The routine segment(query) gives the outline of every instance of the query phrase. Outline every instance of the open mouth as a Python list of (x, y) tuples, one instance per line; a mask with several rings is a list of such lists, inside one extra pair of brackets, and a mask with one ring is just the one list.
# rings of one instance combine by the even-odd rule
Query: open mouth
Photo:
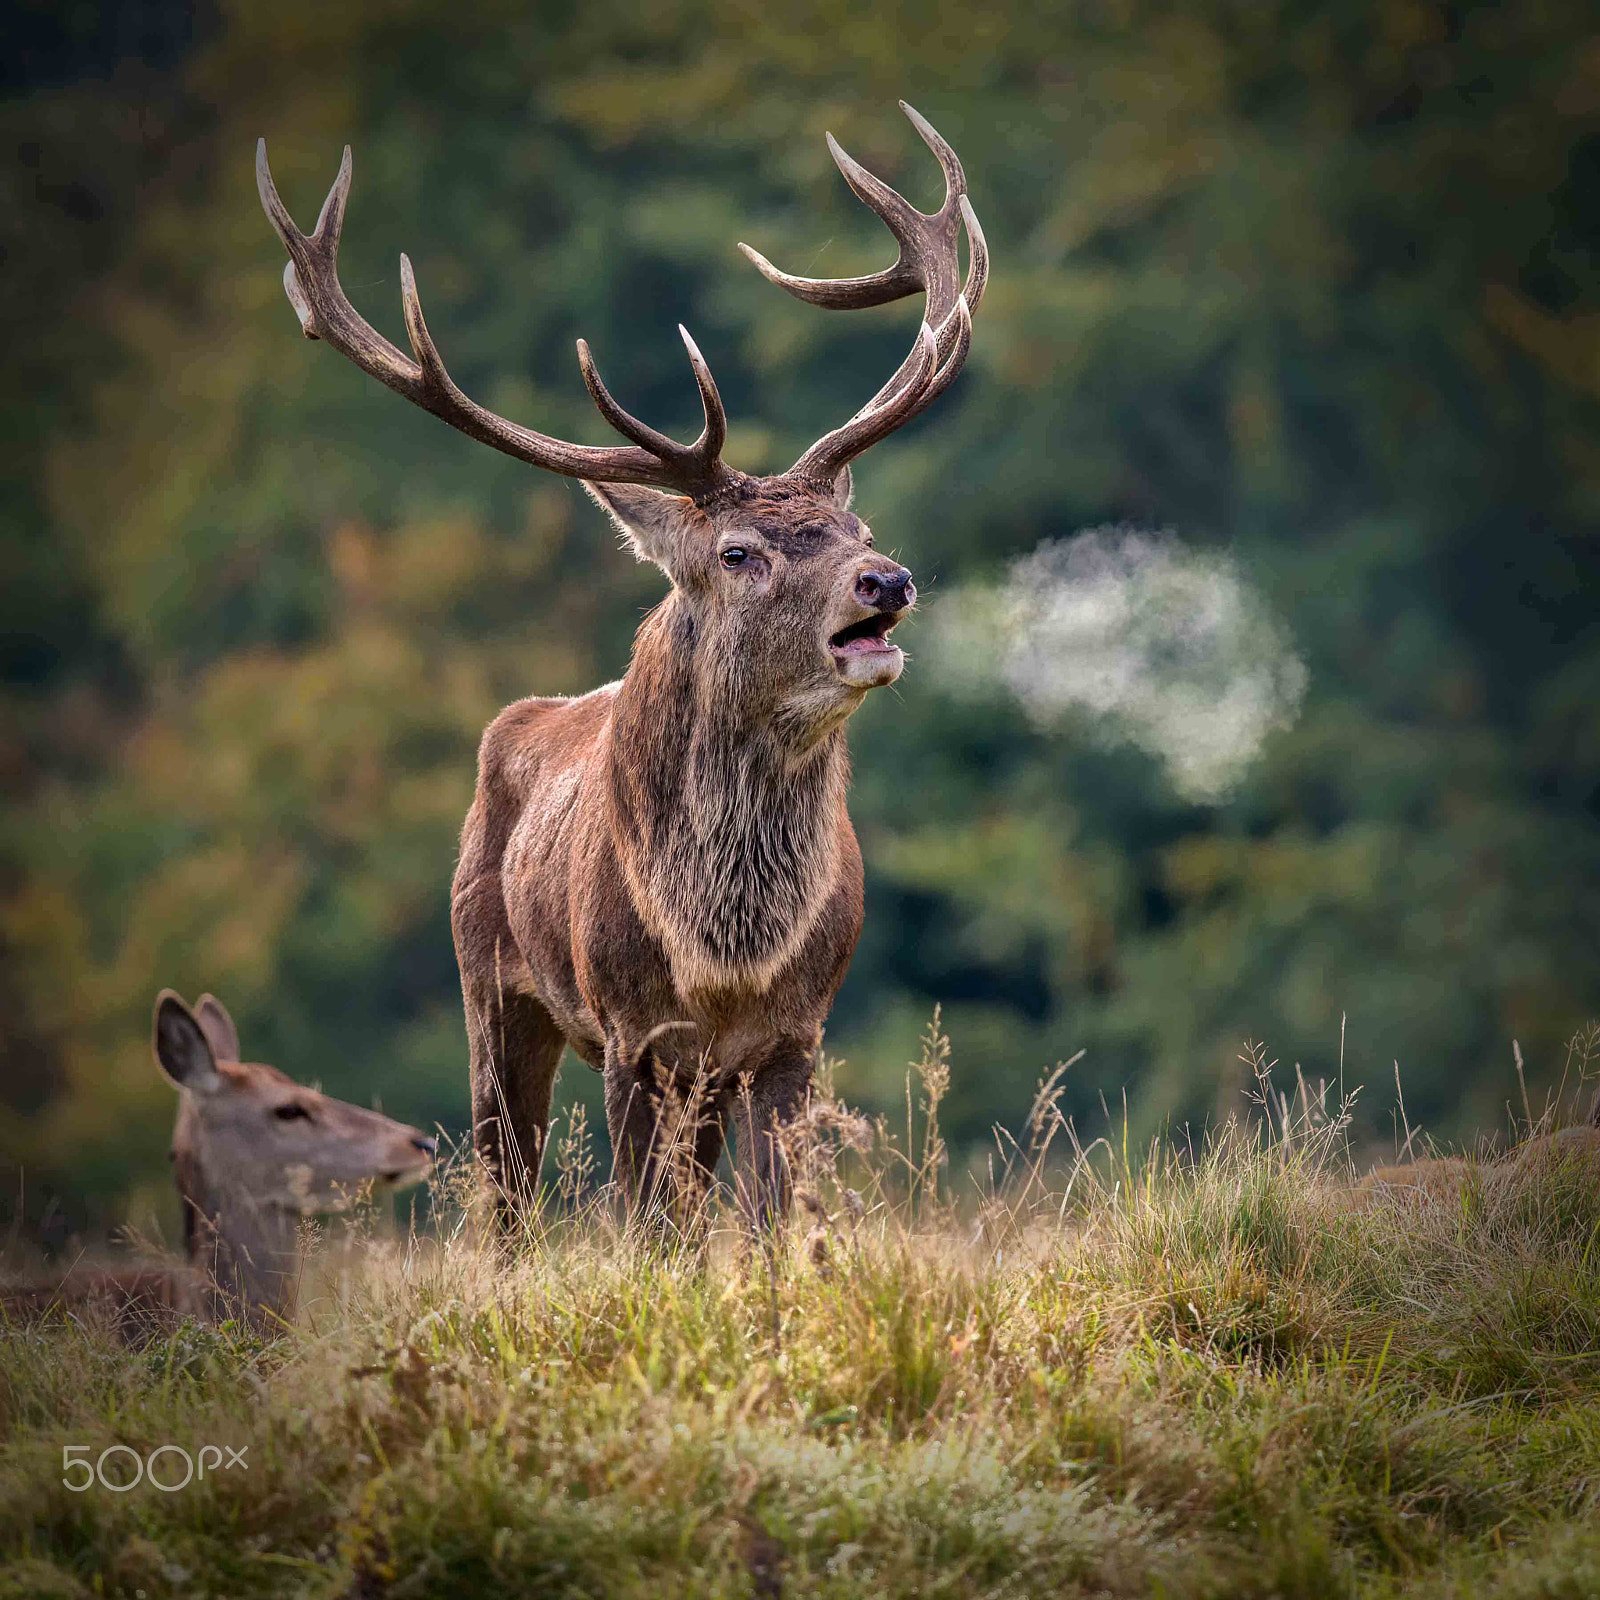
[(875, 613), (833, 634), (829, 640), (829, 651), (835, 658), (844, 659), (857, 656), (891, 653), (899, 648), (888, 640), (888, 635), (899, 619), (894, 615), (887, 613)]
[(432, 1165), (432, 1161), (422, 1161), (414, 1165), (386, 1170), (381, 1174), (384, 1185), (392, 1187), (407, 1187), (420, 1181), (428, 1175)]

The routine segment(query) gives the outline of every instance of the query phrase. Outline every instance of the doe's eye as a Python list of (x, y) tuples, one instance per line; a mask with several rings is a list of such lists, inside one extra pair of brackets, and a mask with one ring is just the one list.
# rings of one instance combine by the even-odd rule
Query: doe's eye
[(303, 1119), (309, 1119), (311, 1113), (300, 1103), (290, 1102), (274, 1108), (274, 1114), (277, 1119), (285, 1122)]
[(746, 561), (748, 552), (742, 547), (734, 546), (722, 550), (720, 559), (723, 565), (728, 568), (736, 568)]

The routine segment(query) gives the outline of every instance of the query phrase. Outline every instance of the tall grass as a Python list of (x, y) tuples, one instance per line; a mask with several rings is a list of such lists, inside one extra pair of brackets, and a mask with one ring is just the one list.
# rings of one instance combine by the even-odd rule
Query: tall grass
[[(137, 1350), (71, 1321), (0, 1333), (0, 1597), (28, 1595), (998, 1595), (1594, 1595), (1600, 1579), (1600, 1183), (1582, 1162), (1544, 1162), (1503, 1183), (1474, 1167), (1454, 1192), (1353, 1205), (1345, 1107), (1303, 1083), (1278, 1091), (1265, 1052), (1253, 1052), (1258, 1106), (1202, 1143), (1128, 1151), (1117, 1131), (1085, 1144), (1056, 1109), (1059, 1075), (1042, 1083), (1031, 1120), (971, 1189), (951, 1173), (937, 1121), (951, 1060), (936, 1025), (910, 1078), (905, 1126), (869, 1121), (839, 1102), (825, 1063), (809, 1113), (788, 1137), (796, 1219), (780, 1248), (751, 1248), (730, 1196), (697, 1197), (641, 1228), (621, 1224), (580, 1119), (557, 1131), (546, 1203), (511, 1245), (484, 1236), (464, 1159), (438, 1178), (434, 1229), (321, 1252), (295, 1326), (268, 1340), (187, 1325)], [(62, 1485), (62, 1445), (155, 1445), (248, 1444), (249, 1470), (213, 1474), (181, 1491), (72, 1492)]]

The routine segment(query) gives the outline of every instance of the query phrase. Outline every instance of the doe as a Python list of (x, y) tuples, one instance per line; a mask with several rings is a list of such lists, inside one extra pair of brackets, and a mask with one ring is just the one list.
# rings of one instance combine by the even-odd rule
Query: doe
[(299, 1084), (272, 1066), (241, 1061), (237, 1028), (220, 1000), (204, 994), (192, 1012), (176, 993), (164, 989), (155, 1003), (153, 1048), (157, 1062), (181, 1096), (169, 1155), (183, 1212), (185, 1267), (103, 1272), (47, 1289), (9, 1289), (0, 1293), (0, 1314), (34, 1315), (56, 1305), (92, 1307), (128, 1330), (186, 1314), (217, 1321), (236, 1316), (261, 1329), (292, 1319), (301, 1272), (299, 1225), (302, 1216), (341, 1211), (365, 1189), (394, 1190), (425, 1178), (436, 1154), (436, 1141), (419, 1130)]

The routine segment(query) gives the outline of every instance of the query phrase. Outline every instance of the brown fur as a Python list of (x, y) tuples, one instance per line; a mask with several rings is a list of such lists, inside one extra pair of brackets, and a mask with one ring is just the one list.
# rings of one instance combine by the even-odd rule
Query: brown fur
[(1465, 1158), (1447, 1157), (1375, 1168), (1360, 1180), (1353, 1191), (1358, 1208), (1362, 1209), (1386, 1199), (1433, 1200), (1452, 1197), (1460, 1193), (1473, 1168)]
[(171, 1328), (188, 1316), (199, 1317), (206, 1311), (202, 1276), (182, 1266), (154, 1266), (145, 1268), (75, 1272), (59, 1282), (43, 1285), (8, 1286), (0, 1290), (0, 1326), (29, 1324), (47, 1319), (54, 1312), (68, 1313), (77, 1321), (107, 1326), (130, 1343)]
[(156, 1004), (154, 1049), (158, 1064), (181, 1094), (171, 1150), (172, 1169), (183, 1212), (186, 1266), (90, 1272), (51, 1286), (0, 1290), (0, 1315), (28, 1321), (58, 1305), (114, 1324), (123, 1334), (135, 1334), (191, 1314), (218, 1320), (239, 1314), (259, 1327), (286, 1320), (293, 1314), (299, 1275), (298, 1223), (305, 1214), (342, 1210), (360, 1189), (416, 1182), (430, 1169), (436, 1143), (418, 1130), (301, 1085), (271, 1066), (239, 1061), (238, 1034), (224, 1006), (207, 994), (191, 1013), (178, 996), (165, 990)]
[(1600, 1097), (1589, 1122), (1530, 1138), (1497, 1159), (1479, 1162), (1457, 1157), (1444, 1157), (1373, 1169), (1350, 1191), (1351, 1205), (1363, 1210), (1384, 1202), (1407, 1201), (1415, 1203), (1456, 1202), (1475, 1175), (1492, 1184), (1515, 1182), (1531, 1173), (1567, 1168), (1600, 1180)]
[[(469, 1033), (475, 1143), (507, 1213), (533, 1189), (545, 1140), (553, 1080), (564, 1043), (605, 1075), (607, 1116), (620, 1176), (635, 1202), (650, 1199), (656, 1177), (662, 1090), (705, 1090), (694, 1164), (705, 1180), (734, 1124), (741, 1189), (755, 1216), (772, 1218), (787, 1209), (787, 1182), (773, 1132), (803, 1104), (823, 1024), (859, 936), (863, 915), (861, 855), (844, 805), (850, 772), (843, 725), (870, 688), (898, 674), (900, 660), (841, 660), (828, 642), (842, 629), (884, 613), (897, 619), (916, 596), (904, 569), (871, 552), (869, 531), (835, 495), (790, 479), (748, 480), (707, 506), (638, 486), (589, 486), (641, 556), (662, 566), (674, 588), (640, 628), (626, 677), (578, 699), (527, 699), (510, 707), (486, 730), (453, 889), (453, 923)], [(748, 552), (738, 571), (721, 563), (730, 545)]]

